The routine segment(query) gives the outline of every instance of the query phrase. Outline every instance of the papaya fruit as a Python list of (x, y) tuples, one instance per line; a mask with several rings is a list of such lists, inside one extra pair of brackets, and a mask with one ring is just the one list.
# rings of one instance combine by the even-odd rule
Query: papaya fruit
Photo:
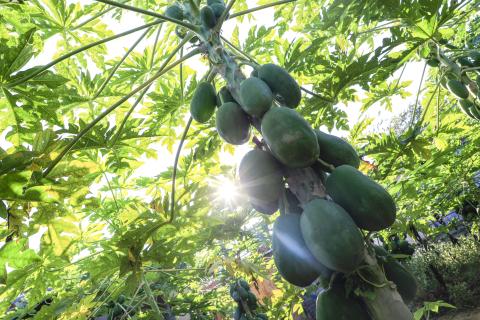
[(320, 293), (317, 298), (316, 305), (316, 320), (372, 320), (361, 300), (347, 295), (345, 290), (343, 284), (336, 284), (327, 290)]
[(266, 64), (261, 66), (258, 70), (258, 74), (259, 78), (266, 82), (269, 87), (274, 94), (278, 95), (281, 99), (281, 103), (290, 108), (296, 108), (300, 104), (301, 98), (301, 91), (299, 86), (295, 79), (283, 68), (274, 64)]
[[(226, 8), (224, 4), (222, 3), (214, 3), (210, 5), (209, 5), (213, 11), (216, 18), (216, 19), (220, 18), (223, 13), (224, 12)], [(228, 18), (228, 15), (227, 16)]]
[(227, 102), (217, 109), (216, 114), (216, 128), (219, 135), (227, 142), (234, 145), (240, 145), (245, 143), (249, 140), (250, 134), (250, 123), (247, 115), (237, 103), (233, 102)]
[(254, 197), (250, 197), (249, 201), (252, 206), (252, 208), (259, 212), (263, 214), (270, 215), (274, 214), (279, 208), (279, 204), (278, 201), (275, 201), (267, 202), (259, 200)]
[(460, 99), (467, 99), (469, 95), (469, 92), (466, 86), (461, 82), (455, 79), (450, 79), (446, 84), (449, 91), (453, 94)]
[(210, 6), (204, 6), (200, 11), (201, 20), (203, 25), (207, 28), (210, 29), (216, 26), (216, 21), (217, 20), (215, 14), (213, 10)]
[(332, 272), (318, 261), (312, 254), (307, 247), (303, 238), (300, 227), (300, 215), (294, 214), (285, 214), (279, 216), (276, 220), (274, 224), (272, 236), (272, 243), (274, 262), (280, 275), (288, 282), (296, 286), (303, 287), (309, 286), (321, 275), (329, 278)]
[(416, 280), (412, 274), (401, 264), (397, 261), (383, 248), (379, 246), (373, 246), (378, 259), (379, 264), (383, 267), (387, 280), (392, 281), (397, 286), (397, 290), (400, 295), (405, 303), (410, 303), (415, 297), (417, 290), (417, 284)]
[(219, 91), (217, 95), (217, 106), (219, 107), (223, 104), (229, 102), (234, 102), (236, 103), (235, 99), (234, 99), (229, 90), (226, 86), (223, 86)]
[(363, 260), (364, 256), (364, 245), (363, 238), (352, 219), (345, 210), (334, 202), (321, 199), (314, 199), (305, 205), (300, 220), (301, 231), (307, 247), (315, 258), (329, 269), (346, 273), (350, 273), (358, 267)]
[(258, 71), (255, 69), (254, 68), (250, 74), (250, 77), (258, 77), (259, 75), (258, 76)]
[(320, 158), (326, 162), (336, 167), (343, 165), (349, 165), (355, 168), (358, 168), (360, 164), (360, 160), (357, 153), (353, 147), (348, 143), (344, 140), (333, 135), (328, 134), (323, 132), (319, 130), (315, 130), (316, 135), (319, 146), (321, 151)]
[(301, 214), (303, 210), (300, 206), (300, 203), (298, 199), (289, 188), (285, 188), (284, 191), (283, 195), (280, 199), (279, 205), (280, 213), (283, 214), (296, 214), (300, 215)]
[(471, 51), (469, 54), (469, 56), (472, 61), (472, 66), (475, 67), (480, 67), (480, 52), (476, 51)]
[(275, 158), (268, 152), (259, 149), (255, 149), (248, 152), (241, 160), (238, 171), (241, 185), (241, 190), (249, 196), (250, 203), (254, 206), (272, 208), (278, 209), (278, 201), (284, 186), (281, 166)]
[(458, 63), (463, 67), (469, 68), (473, 66), (472, 62), (470, 61), (468, 57), (459, 57), (457, 60)]
[(262, 115), (269, 110), (273, 102), (273, 94), (268, 85), (262, 80), (258, 78), (252, 77), (254, 78), (249, 78), (241, 82), (240, 89), (240, 97), (242, 104), (243, 109), (251, 116), (260, 117), (264, 116)]
[(439, 60), (435, 58), (432, 58), (427, 60), (427, 64), (432, 67), (438, 67), (440, 65), (440, 61)]
[(284, 107), (272, 107), (263, 117), (261, 124), (261, 132), (266, 142), (273, 154), (280, 162), (289, 167), (294, 168), (302, 168), (307, 167), (313, 164), (319, 156), (320, 151), (317, 139), (314, 131), (306, 120), (294, 110)]
[(225, 4), (224, 0), (207, 0), (207, 5), (210, 6), (211, 6), (215, 4), (221, 4), (225, 6)]
[(216, 94), (215, 89), (211, 83), (205, 82), (200, 82), (197, 87), (190, 104), (190, 111), (192, 116), (194, 120), (201, 123), (205, 123), (210, 119), (214, 112), (216, 107)]
[(466, 99), (460, 99), (459, 102), (459, 106), (463, 113), (469, 116), (470, 117), (474, 117), (471, 109), (474, 108), (474, 103)]
[(180, 20), (180, 21), (184, 19), (184, 15), (183, 8), (178, 4), (174, 4), (172, 5), (167, 7), (166, 11), (165, 12), (165, 16), (166, 16), (173, 19)]
[(353, 167), (348, 165), (343, 165), (336, 168), (328, 177), (325, 185), (327, 194), (331, 196), (334, 201), (345, 209), (355, 222), (358, 227), (370, 231), (378, 231), (386, 228), (394, 223), (396, 216), (396, 206), (394, 200), (390, 195), (383, 187), (361, 172)]

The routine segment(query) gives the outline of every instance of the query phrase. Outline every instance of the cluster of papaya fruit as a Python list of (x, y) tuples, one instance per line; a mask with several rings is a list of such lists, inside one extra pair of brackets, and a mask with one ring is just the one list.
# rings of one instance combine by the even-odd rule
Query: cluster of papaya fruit
[[(214, 27), (226, 8), (225, 2), (222, 0), (207, 0), (207, 5), (201, 8), (200, 13), (200, 20), (202, 26), (208, 30)], [(193, 17), (189, 16), (189, 10), (186, 10), (185, 6), (179, 3), (175, 3), (175, 4), (168, 6), (165, 12), (165, 14), (167, 17), (181, 21), (186, 20), (193, 20)], [(176, 26), (175, 32), (178, 37), (182, 39), (186, 36), (187, 30), (181, 26)], [(200, 41), (199, 38), (196, 36), (189, 41), (193, 43)]]
[[(449, 90), (458, 100), (458, 104), (463, 113), (475, 120), (480, 120), (480, 52), (474, 51), (469, 51), (467, 55), (463, 55), (456, 58), (455, 62), (461, 71), (460, 74), (451, 72), (451, 66), (447, 66), (445, 74), (440, 83), (443, 88)], [(435, 57), (428, 59), (426, 63), (433, 67), (437, 67), (441, 66), (441, 62)], [(471, 81), (469, 75), (475, 75), (475, 81)]]
[(258, 309), (258, 304), (256, 296), (251, 292), (248, 282), (243, 279), (238, 279), (230, 285), (230, 295), (235, 302), (237, 302), (237, 306), (235, 309), (233, 319), (236, 320), (268, 320), (268, 317), (263, 313), (259, 313), (255, 311)]

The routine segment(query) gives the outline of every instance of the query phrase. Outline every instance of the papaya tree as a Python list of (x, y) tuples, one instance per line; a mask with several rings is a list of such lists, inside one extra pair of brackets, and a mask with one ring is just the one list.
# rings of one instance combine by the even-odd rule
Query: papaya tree
[[(415, 294), (415, 278), (391, 256), (372, 244), (374, 236), (407, 231), (413, 223), (425, 233), (432, 210), (445, 210), (466, 195), (479, 197), (470, 175), (479, 170), (478, 74), (477, 4), (473, 1), (319, 1), (285, 0), (256, 4), (251, 1), (124, 1), (98, 0), (88, 4), (58, 0), (37, 0), (0, 3), (0, 89), (0, 214), (5, 223), (0, 229), (4, 244), (0, 250), (1, 312), (12, 318), (137, 318), (167, 319), (186, 313), (194, 319), (230, 318), (234, 311), (229, 293), (237, 303), (237, 317), (284, 319), (299, 310), (302, 288), (315, 283), (326, 289), (317, 299), (317, 319), (334, 319), (340, 315), (379, 319), (412, 319), (408, 304)], [(421, 60), (420, 86), (415, 94), (410, 124), (399, 132), (371, 132), (371, 109), (395, 110), (393, 97), (409, 95), (408, 81), (401, 81), (406, 68)], [(247, 277), (259, 293), (263, 281), (272, 278), (282, 293), (269, 294), (261, 300), (262, 312), (252, 310), (243, 302), (257, 299), (238, 277)], [(224, 180), (239, 181), (240, 196), (228, 203), (218, 197)], [(221, 160), (246, 145), (249, 149), (236, 166)], [(363, 94), (362, 106), (353, 125), (348, 116)], [(329, 133), (332, 129), (349, 131), (348, 142)], [(128, 48), (112, 53), (111, 46), (124, 38)], [(273, 25), (261, 19), (268, 12)]]

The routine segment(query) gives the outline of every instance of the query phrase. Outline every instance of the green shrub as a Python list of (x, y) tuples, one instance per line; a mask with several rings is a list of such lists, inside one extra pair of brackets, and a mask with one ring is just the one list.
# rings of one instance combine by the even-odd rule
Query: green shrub
[(459, 238), (459, 242), (456, 246), (450, 242), (433, 243), (427, 251), (419, 248), (412, 257), (412, 259), (406, 263), (418, 280), (419, 290), (417, 297), (419, 304), (423, 301), (444, 300), (454, 305), (458, 308), (470, 308), (480, 306), (480, 243), (472, 237)]

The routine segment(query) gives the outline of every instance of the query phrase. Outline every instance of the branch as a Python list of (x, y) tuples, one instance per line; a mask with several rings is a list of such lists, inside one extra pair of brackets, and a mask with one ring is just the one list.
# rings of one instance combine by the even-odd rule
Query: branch
[(91, 99), (91, 100), (95, 100), (101, 93), (105, 88), (120, 66), (125, 60), (128, 56), (135, 48), (147, 34), (149, 32), (150, 28), (148, 28), (137, 40), (129, 49), (123, 56), (121, 59), (115, 66), (112, 70), (107, 78), (102, 84), (98, 91), (97, 92)]
[(46, 177), (52, 170), (82, 137), (87, 133), (101, 120), (110, 113), (121, 105), (131, 97), (137, 93), (144, 89), (153, 83), (157, 79), (161, 76), (175, 67), (179, 64), (201, 52), (199, 49), (195, 49), (181, 59), (178, 60), (170, 65), (164, 69), (159, 71), (153, 76), (144, 83), (138, 87), (122, 98), (103, 112), (88, 125), (76, 135), (76, 136), (64, 149), (51, 163), (43, 173), (43, 177)]
[(181, 151), (188, 132), (192, 122), (192, 118), (191, 115), (184, 130), (181, 140), (177, 149), (177, 152), (175, 158), (172, 179), (171, 203), (170, 217), (167, 223), (171, 223), (174, 219), (175, 213), (175, 185), (177, 170), (178, 163)]
[(230, 16), (228, 19), (232, 19), (240, 16), (264, 9), (275, 6), (292, 2), (294, 2), (297, 0), (281, 0), (283, 1), (279, 1), (264, 5), (253, 8), (235, 13), (231, 15)]
[(18, 85), (35, 77), (51, 67), (61, 62), (66, 59), (70, 58), (72, 56), (84, 51), (96, 46), (118, 38), (125, 36), (149, 27), (150, 27), (163, 22), (160, 20), (158, 20), (144, 25), (124, 32), (101, 40), (95, 42), (79, 48), (56, 59), (40, 68), (35, 72), (23, 78), (17, 80), (11, 83), (7, 83), (8, 87), (12, 87)]
[(114, 1), (108, 0), (95, 0), (95, 1), (104, 3), (117, 7), (143, 14), (154, 17), (164, 20), (172, 22), (183, 26), (190, 30), (194, 31), (198, 31), (198, 27), (190, 23), (171, 18), (162, 14), (147, 10), (128, 5)]

